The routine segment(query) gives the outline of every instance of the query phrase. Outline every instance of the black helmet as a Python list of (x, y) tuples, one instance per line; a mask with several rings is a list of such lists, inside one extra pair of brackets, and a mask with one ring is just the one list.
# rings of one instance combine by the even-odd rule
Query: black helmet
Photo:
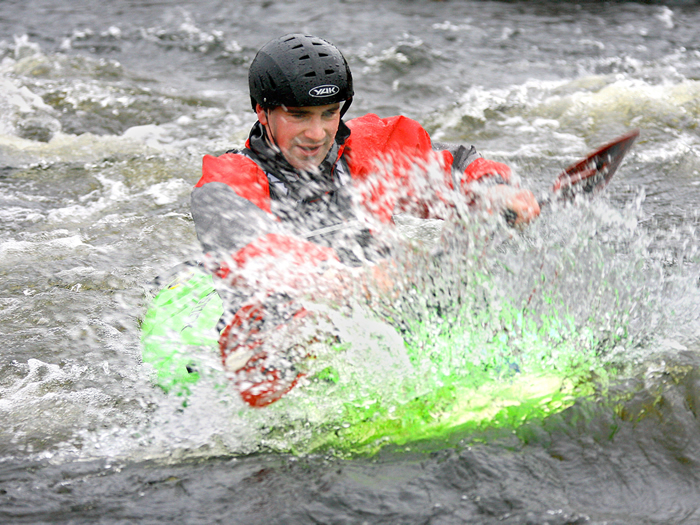
[(341, 116), (348, 110), (354, 94), (351, 72), (344, 57), (336, 47), (325, 40), (312, 36), (306, 36), (302, 34), (288, 34), (267, 43), (259, 50), (249, 69), (249, 87), (253, 111), (258, 103), (265, 109), (280, 106), (301, 107), (323, 105), (346, 101), (341, 110)]

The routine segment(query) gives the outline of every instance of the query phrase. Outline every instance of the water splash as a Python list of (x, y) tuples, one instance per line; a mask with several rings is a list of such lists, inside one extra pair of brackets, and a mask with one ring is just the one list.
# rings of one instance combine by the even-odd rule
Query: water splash
[[(403, 217), (398, 228), (372, 223), (376, 235), (391, 246), (393, 263), (383, 268), (393, 285), (389, 290), (360, 278), (347, 306), (317, 301), (305, 305), (329, 322), (339, 342), (319, 346), (305, 368), (303, 382), (283, 399), (259, 412), (238, 411), (248, 434), (245, 442), (259, 448), (302, 453), (329, 449), (337, 454), (373, 453), (383, 447), (422, 443), (434, 447), (473, 437), (485, 429), (515, 430), (527, 422), (542, 420), (590, 396), (606, 397), (610, 385), (648, 358), (651, 341), (667, 330), (667, 314), (658, 265), (648, 259), (651, 238), (639, 225), (641, 203), (619, 212), (604, 200), (554, 209), (526, 231), (513, 231), (498, 217), (443, 205), (442, 211), (450, 210), (451, 221), (424, 221)], [(177, 350), (178, 360), (201, 359), (197, 367), (212, 391), (221, 391), (221, 363), (215, 364), (217, 334), (213, 329), (223, 305), (207, 301), (212, 310), (206, 340), (197, 338), (202, 326), (188, 322), (189, 345)], [(187, 298), (197, 286), (188, 289), (187, 279), (183, 287), (173, 289), (175, 294)], [(304, 291), (318, 286), (316, 272), (310, 273)], [(446, 189), (434, 183), (429, 190), (444, 197)], [(211, 298), (211, 281), (197, 292)], [(243, 407), (229, 392), (226, 403)], [(256, 287), (265, 280), (256, 273)], [(196, 392), (199, 386), (193, 383), (186, 389)], [(189, 297), (196, 305), (202, 299)], [(281, 274), (288, 279), (288, 267)]]

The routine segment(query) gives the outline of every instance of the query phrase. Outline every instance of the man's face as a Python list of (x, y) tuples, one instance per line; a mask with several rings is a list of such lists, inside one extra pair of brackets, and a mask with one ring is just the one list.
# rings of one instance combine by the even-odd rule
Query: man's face
[(340, 121), (340, 103), (319, 106), (301, 107), (279, 107), (265, 111), (258, 104), (256, 110), (259, 121), (266, 127), (268, 136), (277, 145), (288, 162), (294, 167), (301, 170), (311, 171), (318, 167), (324, 159), (333, 145)]

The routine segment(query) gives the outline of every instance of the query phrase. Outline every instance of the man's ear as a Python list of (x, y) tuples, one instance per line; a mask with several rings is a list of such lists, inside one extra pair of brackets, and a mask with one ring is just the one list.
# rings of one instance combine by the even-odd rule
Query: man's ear
[(256, 112), (259, 122), (263, 125), (267, 125), (268, 123), (267, 118), (267, 114), (260, 104), (256, 104)]

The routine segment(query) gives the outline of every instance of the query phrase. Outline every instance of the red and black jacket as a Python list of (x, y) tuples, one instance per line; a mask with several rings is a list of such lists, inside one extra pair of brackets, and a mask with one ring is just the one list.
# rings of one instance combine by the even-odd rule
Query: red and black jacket
[[(479, 157), (474, 148), (435, 149), (427, 132), (415, 121), (402, 116), (383, 118), (369, 114), (342, 125), (321, 177), (306, 179), (300, 174), (271, 162), (275, 154), (261, 151), (261, 125), (256, 124), (243, 152), (230, 152), (217, 157), (208, 155), (203, 158), (203, 173), (192, 194), (192, 211), (198, 238), (206, 251), (231, 257), (239, 266), (259, 255), (284, 255), (310, 262), (331, 258), (340, 258), (334, 242), (329, 242), (327, 233), (339, 224), (355, 224), (349, 192), (352, 187), (362, 187), (354, 201), (363, 211), (381, 222), (389, 222), (394, 214), (409, 211), (424, 218), (435, 218), (434, 194), (428, 196), (416, 186), (415, 172), (437, 165), (444, 174), (444, 186), (468, 192), (468, 184), (485, 175), (492, 175), (492, 163)], [(367, 233), (366, 227), (349, 227), (344, 234), (361, 238)], [(298, 188), (312, 188), (307, 196)], [(497, 173), (507, 179), (509, 172)]]

